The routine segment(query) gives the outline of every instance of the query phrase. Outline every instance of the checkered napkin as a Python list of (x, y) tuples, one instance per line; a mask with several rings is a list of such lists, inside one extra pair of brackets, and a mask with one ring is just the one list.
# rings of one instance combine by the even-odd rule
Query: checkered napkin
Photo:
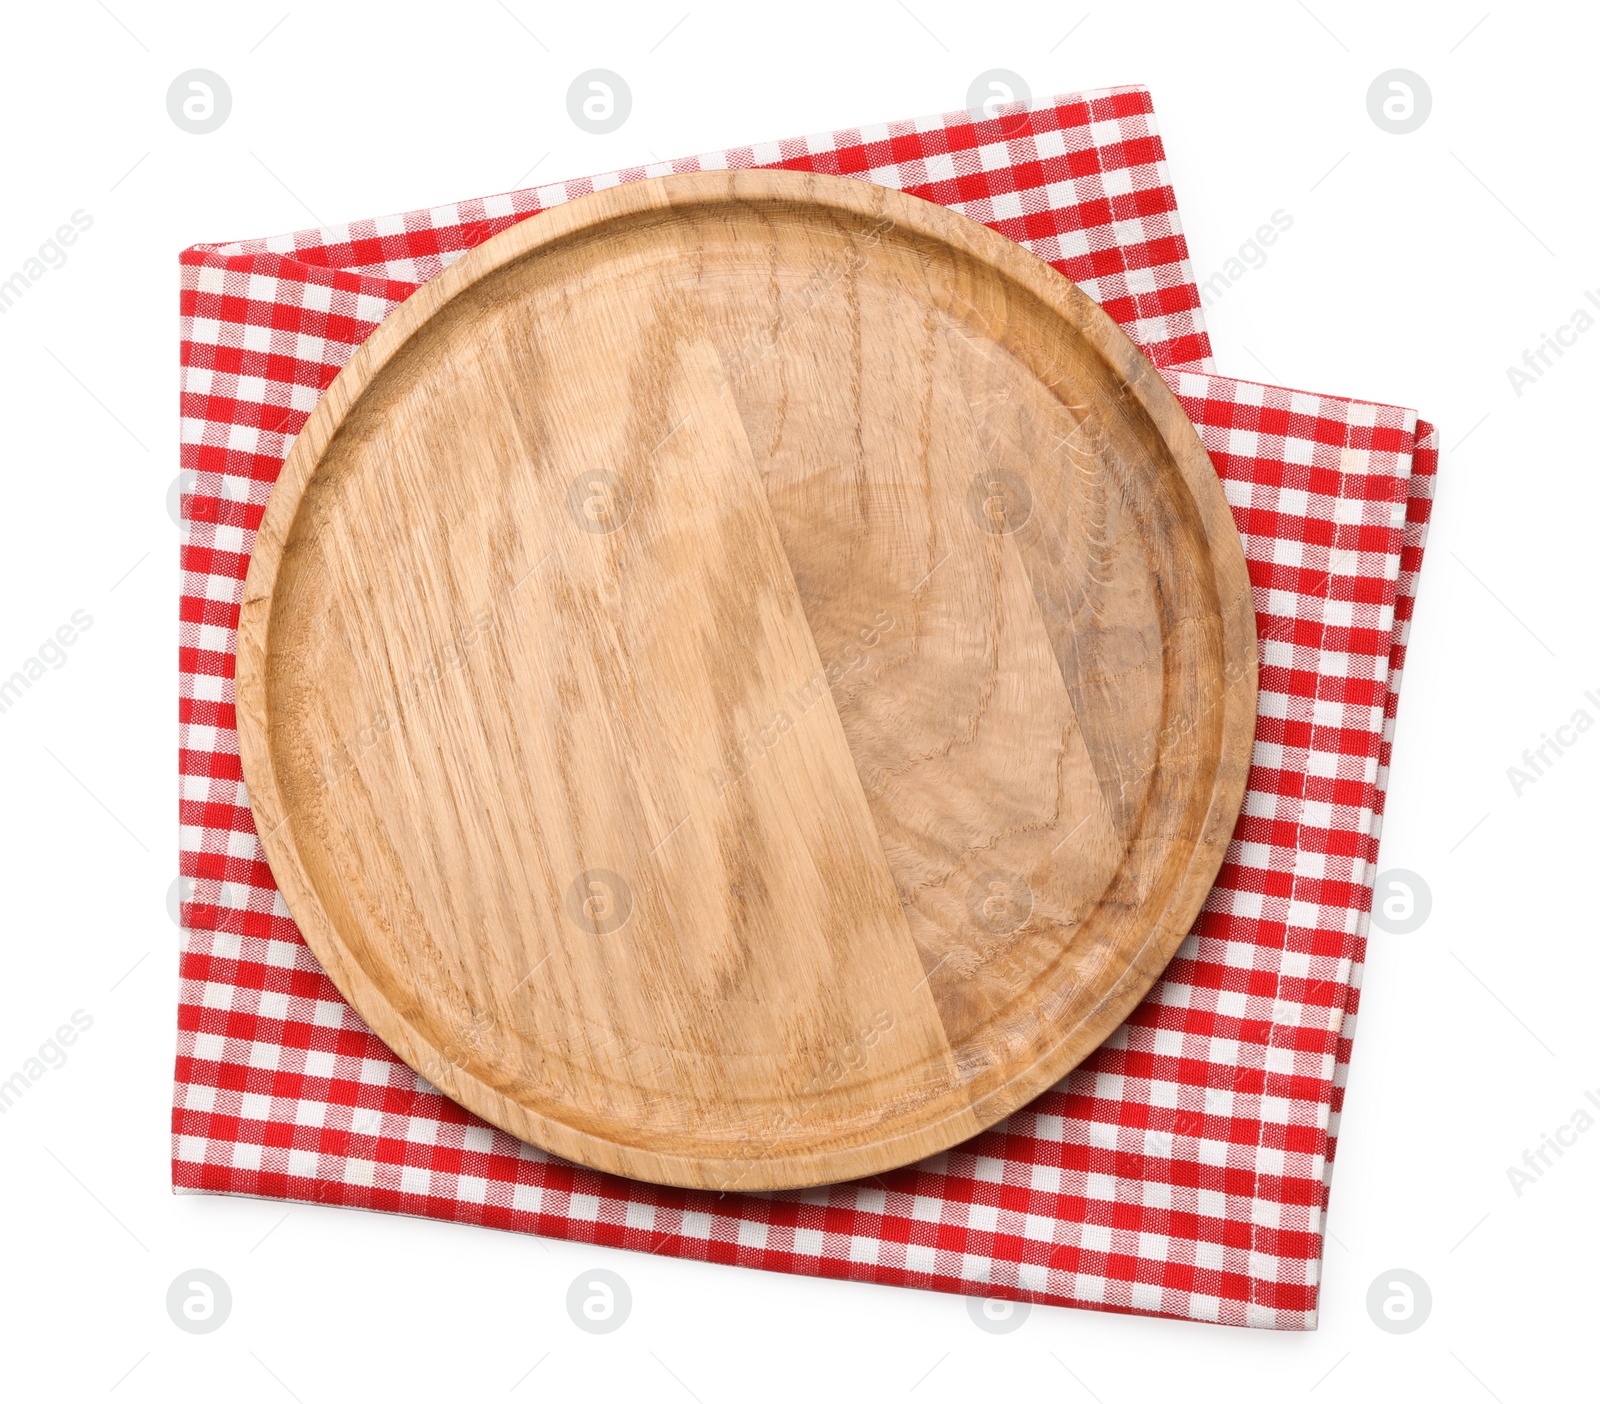
[[(1266, 1327), (1314, 1327), (1327, 1178), (1357, 989), (1407, 622), (1421, 558), (1436, 455), (1432, 433), (1410, 411), (1240, 382), (1216, 375), (1147, 92), (1131, 87), (1054, 100), (991, 122), (964, 113), (752, 147), (331, 229), (190, 250), (182, 255), (182, 464), (188, 475), (182, 548), (180, 871), (186, 878), (172, 1150), (174, 1188), (357, 1205), (775, 1270)], [(965, 1145), (898, 1172), (812, 1191), (718, 1196), (627, 1181), (562, 1162), (476, 1120), (400, 1062), (345, 1003), (301, 939), (264, 859), (242, 784), (233, 709), (234, 632), (254, 533), (291, 441), (339, 368), (389, 311), (461, 253), (514, 222), (598, 188), (674, 171), (771, 166), (856, 176), (946, 204), (1024, 244), (1093, 295), (1162, 370), (1210, 450), (1244, 542), (1255, 595), (1261, 654), (1260, 711), (1250, 786), (1227, 859), (1198, 924), (1144, 1004), (1086, 1063), (1032, 1105)]]

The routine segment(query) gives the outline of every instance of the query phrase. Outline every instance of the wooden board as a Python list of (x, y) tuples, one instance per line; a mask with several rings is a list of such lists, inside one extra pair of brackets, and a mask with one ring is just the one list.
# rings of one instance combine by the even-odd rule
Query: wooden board
[(1175, 399), (1123, 334), (1075, 287), (1007, 239), (939, 206), (852, 180), (767, 171), (680, 175), (604, 191), (516, 225), (469, 253), (395, 311), (336, 378), (297, 440), (267, 506), (245, 585), (236, 656), (241, 758), (259, 834), (291, 912), (331, 979), (396, 1053), (453, 1099), (518, 1137), (590, 1166), (656, 1182), (739, 1191), (804, 1186), (875, 1173), (957, 1144), (1035, 1097), (1095, 1049), (1145, 994), (1197, 917), (1236, 821), (1250, 757), (1257, 694), (1253, 611), (1241, 546), (1214, 470)]

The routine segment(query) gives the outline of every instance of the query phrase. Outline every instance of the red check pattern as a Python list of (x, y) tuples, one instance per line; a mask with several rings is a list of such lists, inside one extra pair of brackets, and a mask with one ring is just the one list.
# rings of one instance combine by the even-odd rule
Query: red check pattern
[[(186, 880), (173, 1138), (174, 1187), (351, 1204), (768, 1269), (1276, 1328), (1314, 1326), (1332, 1111), (1341, 1091), (1409, 606), (1423, 545), (1433, 442), (1409, 411), (1228, 380), (1205, 371), (1209, 348), (1146, 93), (1131, 89), (1062, 99), (990, 124), (961, 114), (743, 150), (331, 230), (187, 251), (182, 257), (184, 522), (180, 666), (181, 871)], [(233, 715), (234, 628), (254, 534), (290, 441), (338, 369), (387, 312), (464, 250), (518, 219), (601, 186), (671, 170), (775, 164), (852, 174), (944, 201), (1022, 241), (1093, 293), (1163, 369), (1211, 452), (1246, 545), (1262, 638), (1261, 707), (1249, 795), (1224, 867), (1196, 929), (1136, 1015), (1067, 1080), (998, 1127), (945, 1155), (866, 1181), (789, 1194), (715, 1196), (629, 1182), (561, 1162), (476, 1120), (399, 1062), (344, 1002), (301, 940), (262, 855), (242, 785)]]

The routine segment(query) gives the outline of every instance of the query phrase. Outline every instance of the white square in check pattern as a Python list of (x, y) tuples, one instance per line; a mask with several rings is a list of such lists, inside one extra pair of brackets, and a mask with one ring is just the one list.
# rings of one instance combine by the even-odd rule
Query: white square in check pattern
[(1163, 1028), (1155, 1030), (1150, 1049), (1154, 1055), (1160, 1057), (1174, 1057), (1181, 1056), (1183, 1049), (1183, 1035), (1179, 1030)]
[(687, 1212), (682, 1215), (679, 1230), (683, 1237), (704, 1240), (708, 1240), (712, 1234), (713, 1218), (709, 1213), (697, 1212)]
[(267, 352), (272, 348), (272, 328), (251, 323), (239, 330), (238, 342), (246, 351)]
[[(1118, 1138), (1119, 1127), (1100, 1120), (1095, 1120), (1088, 1123), (1086, 1131), (1088, 1145), (1093, 1149), (1116, 1150)], [(1040, 1172), (1050, 1168), (1042, 1165), (1034, 1165), (1033, 1170), (1036, 1177)], [(1036, 1178), (1035, 1185), (1039, 1187)]]
[(1120, 196), (1132, 193), (1134, 186), (1132, 169), (1126, 166), (1113, 168), (1104, 172), (1102, 176), (1103, 189), (1107, 196)]
[(1128, 293), (1135, 296), (1149, 294), (1158, 291), (1157, 271), (1152, 267), (1128, 269), (1124, 276), (1126, 286)]
[[(1063, 129), (1056, 128), (1037, 133), (1034, 138), (1035, 151), (1039, 160), (1044, 161), (1064, 155), (1068, 149), (1068, 135)], [(1072, 148), (1076, 150), (1080, 142), (1075, 141)], [(1078, 129), (1073, 129), (1073, 133), (1076, 138)]]
[(1318, 446), (1309, 440), (1298, 437), (1290, 437), (1284, 441), (1283, 458), (1286, 463), (1307, 466), (1315, 462), (1318, 455)]
[(1004, 143), (988, 143), (977, 148), (976, 153), (979, 168), (986, 172), (1008, 169), (1013, 164), (1009, 146)]
[(1016, 191), (999, 192), (992, 196), (990, 201), (991, 209), (990, 218), (995, 221), (1014, 219), (1020, 218), (1024, 213), (1022, 198)]
[(1296, 1073), (1296, 1052), (1294, 1048), (1273, 1045), (1267, 1048), (1263, 1062), (1264, 1069), (1269, 1073), (1292, 1074)]
[(249, 1046), (247, 1061), (248, 1066), (255, 1070), (277, 1071), (284, 1050), (278, 1046), (261, 1042), (252, 1042)]
[(1097, 1172), (1087, 1174), (1084, 1178), (1083, 1196), (1087, 1199), (1096, 1201), (1111, 1202), (1116, 1199), (1118, 1183), (1114, 1177)]
[(1227, 430), (1225, 452), (1241, 457), (1252, 458), (1257, 454), (1259, 437), (1255, 430), (1240, 428), (1231, 428)]
[[(1296, 855), (1293, 870), (1296, 876), (1300, 876), (1320, 879), (1328, 875), (1328, 854), (1313, 850), (1301, 850)], [(1299, 958), (1297, 953), (1288, 953), (1285, 958), (1284, 967), (1285, 973), (1300, 973), (1293, 969)]]
[(1038, 1242), (1051, 1242), (1059, 1221), (1052, 1216), (1041, 1214), (1029, 1214), (1024, 1217), (1021, 1233), (1025, 1238)]
[[(1081, 229), (1073, 229), (1060, 232), (1053, 237), (1058, 258), (1065, 260), (1082, 258), (1093, 251), (1094, 243), (1089, 231)], [(1081, 284), (1087, 292), (1093, 285), (1095, 280), (1087, 279)]]
[(1213, 1038), (1208, 1041), (1206, 1060), (1214, 1066), (1227, 1067), (1235, 1066), (1240, 1047), (1238, 1039)]
[(493, 1149), (495, 1133), (490, 1127), (479, 1124), (469, 1124), (462, 1128), (462, 1149), (467, 1153), (486, 1154)]
[(917, 1221), (927, 1223), (940, 1223), (945, 1202), (941, 1199), (926, 1195), (917, 1195), (913, 1197), (908, 1216)]
[(221, 324), (217, 319), (200, 316), (195, 316), (188, 329), (191, 341), (197, 345), (216, 346), (221, 344)]
[(1311, 750), (1306, 757), (1306, 775), (1322, 778), (1332, 777), (1338, 773), (1339, 757), (1334, 753)]
[(1129, 1290), (1129, 1306), (1134, 1309), (1153, 1312), (1161, 1309), (1163, 1290), (1160, 1285), (1135, 1280)]
[(1050, 1193), (1061, 1193), (1065, 1172), (1061, 1167), (1043, 1164), (1033, 1164), (1028, 1170), (1030, 1188), (1037, 1192)]
[[(1223, 962), (1230, 966), (1248, 969), (1253, 967), (1258, 953), (1252, 945), (1242, 941), (1231, 941), (1226, 943), (1223, 953)], [(1251, 845), (1270, 855), (1271, 851), (1260, 845)], [(1266, 868), (1271, 865), (1265, 860), (1255, 866)]]
[(213, 784), (210, 777), (185, 775), (180, 778), (180, 800), (185, 801), (205, 802), (209, 799)]
[(992, 1233), (997, 1227), (999, 1210), (996, 1205), (972, 1204), (968, 1210), (967, 1225), (970, 1229)]
[(1303, 828), (1326, 830), (1333, 826), (1333, 808), (1331, 804), (1316, 800), (1307, 800), (1303, 805), (1300, 821)]
[[(1218, 993), (1216, 1001), (1216, 1012), (1222, 1016), (1232, 1018), (1244, 1017), (1248, 1008), (1249, 997), (1243, 990), (1224, 990)], [(1262, 894), (1249, 894), (1256, 899), (1255, 904), (1256, 910), (1253, 915), (1259, 916), (1262, 900)]]
[(406, 1138), (410, 1143), (430, 1145), (437, 1144), (440, 1122), (430, 1117), (409, 1117), (406, 1123)]
[[(1251, 920), (1259, 919), (1263, 914), (1265, 894), (1258, 891), (1241, 891), (1234, 896), (1232, 904), (1233, 914), (1238, 917)], [(1233, 998), (1229, 992), (1224, 992), (1222, 999)], [(1219, 1000), (1219, 1012), (1239, 1012), (1231, 1010), (1223, 1010)]]
[(1162, 1210), (1171, 1210), (1174, 1202), (1174, 1192), (1172, 1184), (1163, 1180), (1152, 1180), (1144, 1184), (1140, 1198), (1141, 1204), (1147, 1208)]
[(1120, 247), (1126, 248), (1146, 242), (1149, 237), (1149, 233), (1141, 220), (1130, 220), (1126, 221), (1114, 221), (1112, 226), (1114, 242)]
[(317, 1000), (314, 1005), (311, 1016), (311, 1022), (318, 1027), (337, 1029), (345, 1026), (347, 1011), (346, 1007), (327, 1000)]
[(1090, 1223), (1083, 1225), (1079, 1237), (1079, 1246), (1086, 1251), (1106, 1253), (1112, 1251), (1112, 1229), (1106, 1225)]
[(1049, 1281), (1048, 1267), (1043, 1264), (1024, 1262), (1018, 1266), (1017, 1286), (1025, 1292), (1042, 1294), (1047, 1290)]
[(295, 337), (293, 354), (296, 359), (304, 363), (312, 365), (323, 364), (327, 354), (328, 343), (322, 337), (298, 332)]
[(1151, 1081), (1148, 1086), (1147, 1098), (1149, 1106), (1167, 1109), (1177, 1108), (1181, 1090), (1177, 1083), (1165, 1081)]

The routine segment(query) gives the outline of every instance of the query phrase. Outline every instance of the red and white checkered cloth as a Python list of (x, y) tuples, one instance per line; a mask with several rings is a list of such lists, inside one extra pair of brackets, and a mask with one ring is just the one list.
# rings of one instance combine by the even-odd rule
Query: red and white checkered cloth
[[(1130, 88), (1052, 100), (1002, 124), (961, 113), (738, 150), (327, 230), (186, 251), (182, 257), (182, 465), (188, 473), (182, 551), (180, 870), (186, 880), (173, 1138), (174, 1187), (357, 1205), (775, 1270), (1267, 1327), (1313, 1327), (1334, 1109), (1342, 1092), (1406, 630), (1423, 546), (1436, 454), (1431, 430), (1408, 411), (1217, 377), (1146, 91)], [(945, 203), (1018, 240), (1086, 288), (1161, 368), (1210, 449), (1245, 544), (1257, 605), (1262, 667), (1254, 766), (1238, 830), (1198, 926), (1134, 1017), (1068, 1079), (999, 1126), (957, 1149), (892, 1174), (806, 1192), (719, 1196), (636, 1183), (563, 1163), (476, 1120), (397, 1060), (342, 999), (302, 941), (266, 865), (242, 785), (233, 710), (234, 633), (253, 537), (291, 440), (337, 371), (385, 314), (462, 252), (515, 221), (603, 186), (672, 171), (773, 165), (853, 175)]]

